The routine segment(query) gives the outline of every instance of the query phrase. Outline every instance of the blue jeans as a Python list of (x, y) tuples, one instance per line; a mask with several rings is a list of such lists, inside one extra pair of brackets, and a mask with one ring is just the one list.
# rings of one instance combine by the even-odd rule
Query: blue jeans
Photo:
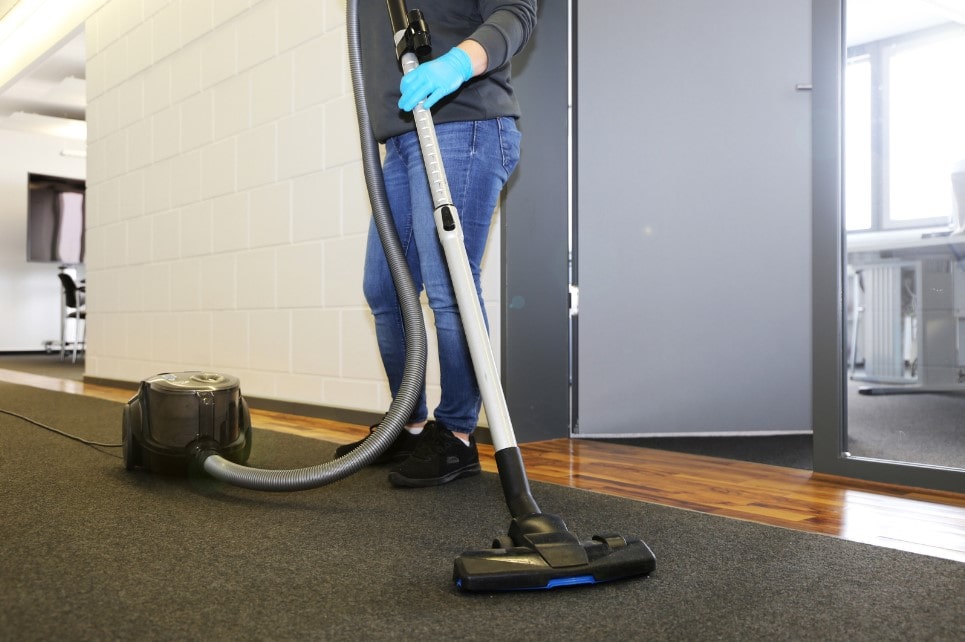
[[(410, 132), (387, 140), (383, 170), (387, 194), (392, 213), (416, 288), (420, 291), (424, 288), (434, 317), (440, 366), (441, 400), (433, 414), (435, 419), (454, 432), (471, 432), (476, 428), (481, 399), (444, 255), (435, 228), (431, 196), (416, 132)], [(470, 265), (481, 304), (480, 268), (492, 217), (500, 192), (518, 162), (520, 135), (512, 118), (504, 117), (498, 119), (440, 124), (435, 129), (453, 200), (459, 215)], [(363, 292), (374, 316), (377, 341), (393, 397), (397, 394), (402, 378), (405, 354), (403, 322), (396, 292), (374, 223), (369, 230), (364, 273)], [(428, 418), (425, 389), (409, 419), (409, 423), (421, 422)]]

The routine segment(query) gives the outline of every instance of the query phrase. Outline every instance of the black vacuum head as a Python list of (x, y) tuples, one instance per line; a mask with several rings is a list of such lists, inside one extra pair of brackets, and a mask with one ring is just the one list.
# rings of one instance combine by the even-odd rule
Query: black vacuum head
[(646, 575), (654, 570), (656, 565), (654, 553), (641, 539), (613, 534), (594, 536), (591, 540), (581, 541), (569, 532), (559, 517), (541, 514), (514, 521), (509, 536), (498, 539), (490, 549), (465, 552), (455, 560), (453, 578), (459, 588), (469, 591), (497, 591), (541, 589), (600, 583)]

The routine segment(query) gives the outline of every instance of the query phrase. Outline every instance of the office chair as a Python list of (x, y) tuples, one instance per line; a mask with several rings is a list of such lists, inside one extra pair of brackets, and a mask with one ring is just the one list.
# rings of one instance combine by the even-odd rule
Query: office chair
[[(84, 298), (84, 288), (78, 285), (69, 274), (62, 272), (58, 274), (63, 287), (64, 314), (61, 319), (61, 359), (65, 358), (66, 351), (65, 334), (65, 327), (67, 319), (74, 319), (74, 329), (72, 363), (76, 363), (78, 344), (85, 344), (86, 330), (86, 314)], [(83, 329), (83, 334), (81, 334), (81, 325)]]

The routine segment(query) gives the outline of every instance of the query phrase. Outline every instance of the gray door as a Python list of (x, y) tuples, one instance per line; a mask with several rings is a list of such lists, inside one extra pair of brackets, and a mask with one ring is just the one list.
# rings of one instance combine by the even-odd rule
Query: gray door
[(576, 17), (575, 281), (579, 288), (575, 357), (576, 437), (807, 432), (811, 427), (811, 109), (810, 104), (811, 0), (639, 0), (635, 2), (601, 0), (579, 4)]

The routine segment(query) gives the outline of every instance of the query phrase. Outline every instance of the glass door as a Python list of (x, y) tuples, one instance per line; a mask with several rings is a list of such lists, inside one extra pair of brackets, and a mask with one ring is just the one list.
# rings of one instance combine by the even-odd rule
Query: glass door
[[(965, 125), (965, 4), (925, 0), (850, 0), (830, 2), (815, 0), (815, 19), (838, 37), (828, 39), (824, 53), (815, 57), (815, 110), (834, 111), (838, 117), (815, 123), (815, 208), (814, 329), (835, 352), (815, 346), (815, 470), (897, 483), (961, 490), (965, 485), (965, 295), (965, 182)], [(830, 169), (817, 165), (822, 155), (837, 159)], [(822, 288), (833, 288), (836, 300), (825, 299)]]

